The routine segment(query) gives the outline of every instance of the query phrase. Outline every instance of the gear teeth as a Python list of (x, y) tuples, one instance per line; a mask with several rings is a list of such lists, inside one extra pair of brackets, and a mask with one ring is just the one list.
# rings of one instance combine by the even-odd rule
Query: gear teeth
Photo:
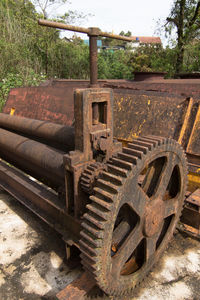
[[(85, 170), (85, 174), (92, 175), (93, 173), (94, 172), (90, 169), (91, 170), (87, 169)], [(89, 167), (89, 166), (88, 165), (88, 167)]]
[(89, 273), (94, 273), (95, 271), (95, 267), (92, 267), (90, 262), (89, 264), (87, 257), (82, 254), (80, 256), (81, 258), (81, 262), (83, 266), (86, 271), (89, 271)]
[(86, 182), (90, 182), (90, 180), (89, 176), (88, 176), (84, 174), (83, 176), (82, 174), (81, 181)]
[(138, 141), (139, 141), (150, 144), (154, 147), (158, 146), (158, 141), (153, 140), (149, 138), (143, 137), (138, 137)]
[(103, 232), (98, 229), (98, 227), (96, 228), (97, 227), (93, 225), (95, 224), (93, 224), (89, 221), (88, 223), (88, 220), (84, 220), (82, 223), (82, 227), (85, 229), (97, 238), (100, 239), (103, 237)]
[(118, 176), (112, 174), (108, 172), (104, 172), (106, 171), (102, 172), (102, 175), (104, 179), (111, 182), (112, 183), (118, 185), (116, 186), (121, 186), (123, 182), (123, 180)]
[(91, 233), (90, 233), (84, 229), (80, 232), (81, 237), (83, 237), (85, 239), (95, 247), (99, 247), (99, 246), (101, 239), (97, 239), (91, 236)]
[(153, 148), (153, 143), (150, 141), (146, 142), (148, 141), (143, 142), (145, 141), (141, 141), (138, 137), (138, 139), (134, 139), (131, 143), (132, 145), (136, 145), (146, 147), (150, 150), (154, 149)]
[(109, 192), (103, 190), (98, 187), (96, 187), (94, 188), (95, 196), (97, 196), (104, 201), (109, 202), (107, 203), (112, 203), (113, 201), (113, 194), (112, 194)]
[(141, 151), (136, 150), (132, 148), (128, 148), (124, 147), (123, 150), (124, 153), (129, 154), (141, 159), (142, 158), (144, 153)]
[(95, 256), (97, 255), (97, 252), (95, 248), (92, 248), (95, 246), (93, 246), (89, 243), (87, 242), (89, 241), (84, 242), (86, 241), (82, 238), (79, 242), (81, 250), (83, 248), (87, 249), (88, 252)]
[[(96, 256), (95, 255), (91, 255), (88, 253), (88, 249), (86, 247), (86, 249), (82, 246), (80, 245), (81, 252), (90, 260), (94, 263), (96, 262), (96, 258), (95, 260)], [(80, 239), (79, 244), (81, 241)]]
[(102, 229), (104, 228), (104, 223), (103, 225), (104, 221), (103, 223), (104, 220), (100, 217), (97, 216), (97, 215), (90, 211), (89, 211), (85, 214), (84, 215), (84, 219), (88, 220), (90, 222), (96, 226), (97, 228)]
[(121, 168), (113, 165), (109, 163), (107, 164), (108, 170), (109, 172), (115, 175), (122, 176), (120, 177), (127, 178), (128, 176), (128, 171)]
[(123, 153), (124, 152), (120, 152), (117, 154), (118, 156), (121, 160), (126, 160), (124, 161), (129, 162), (135, 165), (136, 165), (137, 159), (138, 158), (132, 155)]
[(91, 196), (90, 199), (93, 200), (91, 201), (96, 203), (107, 211), (111, 211), (112, 207), (113, 206), (109, 203), (101, 199), (96, 196)]
[(117, 194), (118, 190), (118, 187), (115, 185), (102, 179), (98, 179), (97, 184), (97, 186), (102, 188), (109, 192), (114, 193), (112, 194)]
[(158, 145), (162, 145), (166, 140), (166, 138), (161, 137), (157, 136), (153, 136), (149, 135), (151, 136), (144, 136), (145, 138), (149, 138), (151, 140), (159, 142), (158, 143)]
[(87, 257), (83, 252), (82, 254), (81, 252), (80, 257), (82, 260), (83, 262), (84, 260), (84, 264), (89, 264), (87, 265), (91, 266), (92, 269), (95, 270), (95, 266), (94, 266), (96, 262), (96, 260), (94, 263), (93, 259), (89, 258), (88, 259), (88, 255)]
[(147, 154), (147, 153), (149, 149), (149, 148), (145, 146), (141, 146), (133, 143), (128, 143), (128, 145), (127, 145), (129, 149), (131, 149), (129, 148), (145, 153), (143, 154)]
[(113, 157), (112, 160), (112, 162), (115, 166), (126, 169), (126, 170), (131, 171), (133, 167), (132, 163), (122, 160), (118, 158)]
[(87, 166), (82, 173), (80, 179), (80, 183), (82, 190), (90, 195), (93, 193), (93, 189), (96, 184), (96, 181), (97, 179), (100, 175), (102, 171), (106, 170), (106, 166), (102, 163), (100, 163), (96, 162), (89, 165), (87, 165)]
[(86, 207), (91, 211), (101, 218), (106, 221), (107, 220), (106, 216), (106, 212), (101, 210), (103, 209), (99, 206), (98, 208), (97, 204), (93, 203), (92, 204), (88, 204)]

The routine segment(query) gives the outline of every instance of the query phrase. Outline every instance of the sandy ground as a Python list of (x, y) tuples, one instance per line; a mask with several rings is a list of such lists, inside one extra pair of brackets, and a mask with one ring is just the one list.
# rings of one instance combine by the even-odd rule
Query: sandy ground
[[(0, 192), (0, 300), (19, 300), (54, 299), (54, 295), (81, 274), (82, 270), (79, 268), (72, 270), (65, 264), (65, 249), (64, 244), (60, 236), (10, 196), (4, 192)], [(152, 300), (173, 299), (179, 300), (186, 299), (200, 300), (200, 242), (184, 234), (176, 233), (175, 237), (156, 266), (149, 275), (134, 292), (133, 296), (126, 299)], [(109, 299), (105, 295), (101, 299)]]

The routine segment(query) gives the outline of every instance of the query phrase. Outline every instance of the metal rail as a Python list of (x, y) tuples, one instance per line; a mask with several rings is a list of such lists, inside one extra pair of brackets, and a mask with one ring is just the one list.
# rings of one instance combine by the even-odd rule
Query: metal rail
[(98, 28), (94, 27), (89, 28), (85, 28), (76, 26), (69, 25), (57, 22), (50, 21), (41, 19), (39, 19), (38, 22), (39, 25), (44, 26), (50, 27), (67, 30), (81, 33), (86, 34), (89, 36), (90, 61), (90, 86), (93, 87), (97, 87), (98, 85), (98, 80), (97, 51), (97, 38), (98, 36), (121, 40), (128, 42), (134, 42), (134, 39), (132, 38), (103, 32)]

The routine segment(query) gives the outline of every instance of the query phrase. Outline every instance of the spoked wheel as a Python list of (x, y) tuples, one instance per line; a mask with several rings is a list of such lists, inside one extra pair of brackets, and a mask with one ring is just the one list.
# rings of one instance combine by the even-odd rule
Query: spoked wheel
[(86, 269), (93, 273), (96, 279), (97, 284), (108, 294), (118, 296), (130, 293), (135, 286), (139, 283), (150, 270), (153, 265), (158, 259), (167, 246), (181, 214), (187, 182), (187, 165), (185, 155), (181, 147), (176, 141), (159, 137), (149, 136), (136, 139), (108, 162), (106, 172), (101, 173), (101, 177), (97, 181), (97, 185), (94, 189), (94, 195), (90, 196), (91, 204), (87, 205), (88, 211), (84, 216), (80, 243), (82, 263)]

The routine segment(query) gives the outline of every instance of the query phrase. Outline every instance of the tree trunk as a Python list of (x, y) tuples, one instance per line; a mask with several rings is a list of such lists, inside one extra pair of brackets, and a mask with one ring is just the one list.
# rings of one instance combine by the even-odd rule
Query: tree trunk
[(184, 49), (185, 50), (183, 45), (179, 45), (178, 48), (176, 63), (176, 72), (177, 74), (182, 72), (183, 68), (184, 53)]
[(186, 0), (180, 0), (179, 4), (180, 6), (178, 21), (177, 31), (178, 37), (177, 53), (176, 68), (176, 73), (180, 73), (182, 71), (184, 54), (184, 42), (183, 38), (184, 38), (183, 34), (184, 30), (184, 26), (185, 8)]

